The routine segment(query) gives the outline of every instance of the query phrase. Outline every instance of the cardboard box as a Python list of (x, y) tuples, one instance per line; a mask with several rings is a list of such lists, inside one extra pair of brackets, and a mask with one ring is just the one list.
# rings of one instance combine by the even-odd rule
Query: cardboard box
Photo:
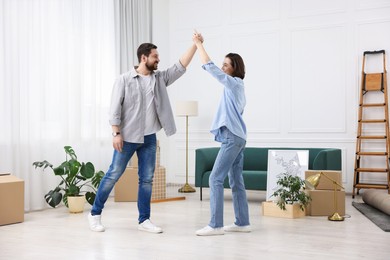
[[(134, 168), (138, 167), (138, 158), (136, 153), (135, 152), (130, 160), (129, 166)], [(156, 168), (160, 166), (160, 150), (159, 141), (157, 141), (156, 154)]]
[(299, 204), (290, 204), (286, 205), (286, 210), (282, 210), (276, 203), (277, 202), (269, 201), (265, 201), (267, 202), (262, 202), (262, 212), (263, 216), (268, 216), (284, 218), (298, 218), (306, 216), (305, 211), (301, 211)]
[(165, 167), (163, 167), (159, 166), (161, 167), (156, 167), (155, 171), (154, 176), (152, 191), (152, 196), (151, 200), (154, 201), (164, 199), (166, 198), (166, 171)]
[(160, 150), (159, 141), (157, 141), (156, 154), (156, 168), (159, 167), (160, 167)]
[[(132, 167), (127, 167), (125, 171), (121, 177), (118, 181), (115, 186), (115, 191), (114, 202), (136, 202), (138, 198), (138, 168)], [(166, 172), (165, 167), (156, 167), (154, 175), (152, 190), (152, 195), (151, 200), (158, 200), (166, 198)]]
[[(313, 190), (308, 192), (311, 198), (311, 202), (306, 209), (306, 214), (312, 216), (329, 216), (336, 212), (338, 212), (340, 216), (345, 216), (345, 191), (336, 191), (336, 192), (329, 190)], [(334, 192), (336, 195), (337, 209), (335, 209)]]
[(0, 225), (12, 224), (22, 222), (24, 221), (24, 180), (23, 180), (11, 175), (2, 175), (0, 178)]
[(138, 166), (138, 158), (136, 153), (134, 153), (130, 160), (130, 164), (129, 167), (137, 168)]
[[(115, 195), (114, 202), (130, 202), (137, 201), (138, 195), (138, 158), (136, 153), (134, 153), (129, 163), (130, 166), (126, 168), (125, 172), (118, 181), (115, 186)], [(166, 173), (165, 168), (160, 166), (160, 149), (159, 142), (157, 139), (156, 156), (156, 163), (154, 177), (153, 181), (152, 194), (151, 200), (157, 200), (166, 198)]]
[(131, 167), (127, 167), (125, 171), (121, 177), (115, 185), (115, 189), (114, 187), (115, 192), (114, 201), (117, 202), (132, 202), (137, 201), (138, 195), (138, 168)]
[[(323, 174), (320, 179), (318, 186), (317, 185), (316, 190), (334, 190), (336, 186), (336, 190), (341, 190), (341, 186), (336, 185), (335, 186), (333, 181), (330, 181), (333, 180), (342, 185), (342, 176), (341, 171), (323, 170), (307, 170), (309, 171), (305, 171), (305, 180), (309, 177), (319, 173), (322, 172)], [(325, 175), (331, 179), (331, 180), (325, 177), (324, 175)]]
[[(138, 167), (138, 160), (137, 153), (134, 153), (130, 160), (129, 166), (134, 168)], [(161, 147), (157, 146), (156, 155), (156, 167), (159, 167), (160, 165), (160, 148)]]

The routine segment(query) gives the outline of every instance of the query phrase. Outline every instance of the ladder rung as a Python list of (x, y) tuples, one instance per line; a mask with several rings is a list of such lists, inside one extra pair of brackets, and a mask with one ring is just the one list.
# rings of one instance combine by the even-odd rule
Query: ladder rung
[(370, 103), (368, 104), (360, 104), (360, 106), (365, 107), (381, 107), (386, 105), (386, 103)]
[(355, 188), (367, 188), (384, 189), (388, 189), (388, 185), (383, 184), (379, 184), (363, 183), (358, 183), (360, 184), (355, 184)]
[(386, 119), (372, 119), (368, 120), (359, 120), (360, 123), (385, 123), (386, 121)]
[(361, 139), (386, 139), (386, 136), (359, 136), (356, 138)]
[(387, 152), (358, 152), (355, 154), (359, 155), (374, 156), (386, 156), (387, 154)]
[(388, 169), (380, 168), (356, 168), (355, 171), (358, 172), (386, 172), (390, 171)]

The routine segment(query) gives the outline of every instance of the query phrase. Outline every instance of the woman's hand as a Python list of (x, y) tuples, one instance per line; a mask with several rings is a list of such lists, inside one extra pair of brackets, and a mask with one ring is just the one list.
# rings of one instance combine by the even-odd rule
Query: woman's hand
[(204, 39), (202, 35), (195, 30), (194, 34), (193, 35), (193, 40), (195, 44), (203, 43)]
[(194, 29), (193, 40), (193, 41), (197, 48), (199, 53), (202, 64), (207, 64), (210, 60), (210, 59), (204, 48), (203, 43), (202, 45), (204, 38), (203, 40), (203, 36), (195, 30)]

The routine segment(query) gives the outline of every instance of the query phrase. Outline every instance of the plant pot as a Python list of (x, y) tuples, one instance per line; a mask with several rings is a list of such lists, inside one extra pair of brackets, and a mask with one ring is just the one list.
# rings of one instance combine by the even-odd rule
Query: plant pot
[(287, 204), (286, 206), (286, 210), (282, 210), (276, 203), (276, 202), (271, 201), (267, 201), (262, 203), (262, 212), (264, 216), (270, 216), (284, 218), (297, 218), (304, 217), (305, 215), (305, 209), (303, 212), (300, 208), (300, 205), (296, 203), (297, 204)]
[(84, 195), (80, 195), (82, 196), (68, 196), (68, 200), (69, 212), (72, 213), (82, 213), (84, 210), (85, 200), (86, 202)]

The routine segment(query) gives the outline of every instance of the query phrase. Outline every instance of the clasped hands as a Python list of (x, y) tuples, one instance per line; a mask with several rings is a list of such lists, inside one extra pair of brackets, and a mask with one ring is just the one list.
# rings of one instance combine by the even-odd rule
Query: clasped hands
[(200, 33), (195, 30), (194, 31), (193, 37), (193, 41), (195, 44), (202, 43), (203, 43), (204, 39), (202, 35), (200, 34), (202, 33)]

